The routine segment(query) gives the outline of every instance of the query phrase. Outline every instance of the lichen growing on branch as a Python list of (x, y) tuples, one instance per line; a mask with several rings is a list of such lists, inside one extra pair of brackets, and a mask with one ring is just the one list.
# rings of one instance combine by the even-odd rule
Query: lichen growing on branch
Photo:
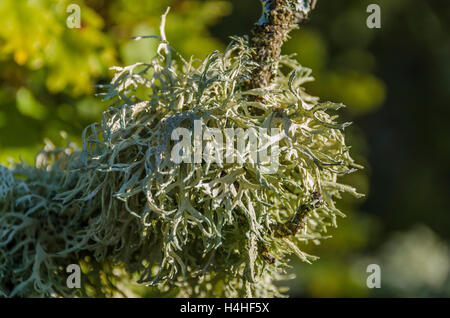
[(289, 33), (294, 29), (298, 28), (298, 24), (307, 19), (309, 15), (315, 6), (317, 0), (260, 0), (263, 8), (261, 17), (251, 30), (251, 45), (255, 48), (253, 58), (257, 65), (255, 69), (252, 73), (252, 77), (249, 83), (249, 87), (254, 88), (268, 86), (277, 73), (283, 43), (287, 40)]
[[(336, 217), (343, 214), (334, 206), (342, 191), (359, 196), (354, 188), (338, 183), (338, 176), (349, 173), (360, 167), (351, 159), (343, 132), (348, 123), (338, 123), (330, 112), (343, 106), (329, 102), (320, 103), (318, 98), (308, 95), (301, 86), (312, 79), (311, 71), (291, 57), (281, 55), (274, 79), (267, 87), (248, 89), (247, 83), (257, 65), (252, 58), (254, 50), (246, 37), (234, 37), (224, 53), (214, 52), (203, 61), (185, 60), (169, 45), (164, 33), (164, 15), (160, 37), (143, 37), (139, 40), (159, 40), (158, 53), (150, 64), (140, 63), (124, 67), (114, 67), (115, 75), (110, 84), (103, 86), (103, 99), (112, 104), (102, 115), (102, 120), (87, 127), (83, 133), (83, 144), (81, 150), (70, 142), (60, 150), (49, 143), (37, 156), (35, 167), (20, 162), (8, 168), (0, 167), (0, 296), (109, 296), (124, 276), (139, 277), (138, 282), (154, 286), (162, 291), (177, 290), (179, 296), (268, 297), (282, 295), (273, 283), (285, 273), (290, 256), (294, 254), (307, 263), (317, 258), (304, 252), (301, 248), (306, 241), (318, 242), (326, 236), (327, 228), (336, 225)], [(279, 143), (279, 166), (276, 174), (268, 174), (259, 163), (175, 163), (170, 156), (173, 145), (172, 132), (177, 126), (194, 130), (194, 120), (202, 120), (204, 126), (224, 130), (228, 128), (279, 128), (281, 133), (276, 137)], [(65, 268), (70, 264), (83, 264), (83, 282), (81, 290), (68, 289)], [(203, 149), (207, 149), (212, 140), (203, 140)]]

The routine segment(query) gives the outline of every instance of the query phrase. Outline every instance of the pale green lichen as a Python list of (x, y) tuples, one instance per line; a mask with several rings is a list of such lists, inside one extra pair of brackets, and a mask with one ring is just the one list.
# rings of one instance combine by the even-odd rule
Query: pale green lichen
[[(214, 52), (203, 61), (182, 59), (169, 45), (162, 31), (157, 55), (151, 64), (140, 63), (125, 67), (115, 67), (116, 74), (110, 84), (105, 86), (104, 100), (111, 101), (111, 107), (103, 113), (101, 122), (90, 125), (83, 131), (83, 145), (80, 151), (71, 143), (60, 150), (49, 144), (38, 154), (35, 168), (20, 162), (9, 169), (0, 166), (0, 296), (98, 296), (112, 294), (118, 278), (113, 268), (118, 267), (130, 275), (140, 275), (139, 282), (156, 286), (161, 292), (176, 288), (178, 296), (248, 296), (259, 297), (282, 296), (273, 283), (284, 274), (290, 255), (295, 254), (307, 263), (316, 258), (302, 251), (303, 242), (323, 239), (329, 226), (336, 226), (336, 215), (343, 215), (335, 206), (334, 200), (342, 190), (359, 196), (353, 188), (336, 182), (339, 175), (349, 173), (360, 167), (352, 161), (342, 132), (348, 124), (340, 124), (326, 111), (339, 109), (342, 104), (322, 103), (302, 90), (301, 85), (313, 79), (310, 70), (299, 65), (295, 59), (283, 55), (276, 76), (268, 88), (247, 90), (247, 83), (255, 66), (251, 59), (252, 51), (246, 38), (234, 37), (224, 53)], [(199, 118), (210, 128), (280, 128), (284, 135), (280, 142), (279, 168), (277, 174), (265, 174), (259, 165), (231, 163), (176, 164), (171, 159), (171, 131), (178, 127), (193, 129), (193, 122)], [(82, 290), (67, 288), (65, 267), (73, 263), (83, 265), (84, 276)]]

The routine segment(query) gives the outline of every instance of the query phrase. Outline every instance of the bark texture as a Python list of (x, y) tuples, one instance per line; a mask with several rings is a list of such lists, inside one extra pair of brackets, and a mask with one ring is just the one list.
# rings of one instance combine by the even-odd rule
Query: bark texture
[(317, 0), (260, 0), (263, 6), (263, 13), (259, 21), (255, 25), (251, 31), (251, 42), (255, 50), (254, 56), (254, 60), (259, 65), (254, 72), (250, 84), (250, 88), (261, 88), (269, 85), (274, 75), (281, 52), (282, 45), (286, 40), (289, 32), (295, 28), (298, 24), (307, 19), (309, 14), (315, 6)]

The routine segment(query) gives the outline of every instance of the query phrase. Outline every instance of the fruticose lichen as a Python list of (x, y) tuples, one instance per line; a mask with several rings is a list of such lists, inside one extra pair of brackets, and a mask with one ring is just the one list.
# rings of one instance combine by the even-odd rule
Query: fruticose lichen
[[(111, 107), (102, 113), (102, 120), (84, 129), (82, 150), (70, 142), (61, 150), (49, 144), (37, 155), (35, 167), (20, 162), (8, 168), (0, 166), (0, 297), (96, 296), (111, 295), (121, 276), (139, 276), (138, 282), (156, 286), (160, 291), (176, 290), (178, 296), (215, 297), (260, 297), (283, 296), (273, 282), (283, 276), (291, 254), (308, 263), (316, 258), (301, 250), (305, 241), (317, 242), (326, 235), (327, 227), (336, 225), (336, 216), (342, 215), (333, 201), (344, 191), (359, 196), (352, 187), (338, 183), (337, 177), (359, 168), (350, 157), (342, 132), (348, 123), (340, 124), (327, 111), (339, 109), (342, 105), (329, 102), (319, 103), (319, 98), (308, 95), (301, 86), (312, 79), (310, 70), (301, 66), (292, 57), (282, 56), (276, 76), (267, 88), (248, 89), (248, 80), (255, 66), (251, 58), (252, 50), (246, 37), (234, 37), (224, 53), (214, 52), (203, 61), (185, 60), (172, 49), (162, 31), (161, 37), (154, 37), (159, 43), (158, 53), (151, 64), (139, 63), (114, 69), (116, 73), (110, 84), (104, 86), (103, 99), (111, 102)], [(170, 133), (177, 127), (193, 128), (194, 120), (202, 120), (205, 126), (219, 128), (279, 128), (284, 136), (279, 141), (279, 166), (276, 174), (266, 174), (259, 164), (243, 163), (174, 163), (170, 155), (173, 144)], [(83, 282), (81, 290), (66, 287), (66, 267), (70, 264), (82, 264)], [(203, 141), (204, 150), (210, 141)]]

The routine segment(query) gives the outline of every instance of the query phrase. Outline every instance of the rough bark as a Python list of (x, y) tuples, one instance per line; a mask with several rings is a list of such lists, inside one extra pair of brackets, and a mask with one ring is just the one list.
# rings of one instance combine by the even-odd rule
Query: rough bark
[(255, 50), (254, 60), (259, 65), (253, 73), (252, 79), (250, 82), (250, 88), (261, 88), (269, 85), (274, 75), (281, 52), (282, 45), (286, 40), (289, 32), (295, 28), (298, 24), (307, 19), (309, 14), (315, 8), (316, 0), (260, 0), (263, 6), (263, 14), (258, 22), (251, 31), (251, 42)]

